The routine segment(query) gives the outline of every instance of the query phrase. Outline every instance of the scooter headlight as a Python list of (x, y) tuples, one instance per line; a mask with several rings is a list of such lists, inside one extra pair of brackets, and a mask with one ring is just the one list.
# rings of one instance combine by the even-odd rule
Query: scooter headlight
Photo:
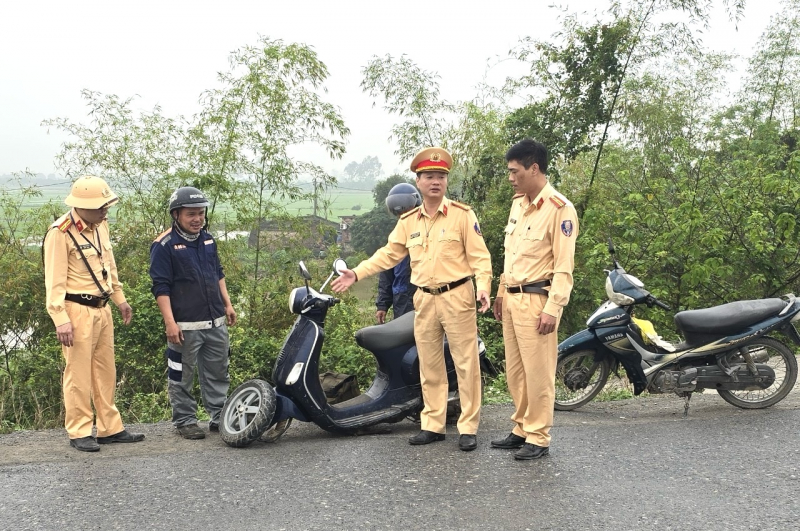
[(631, 305), (634, 301), (632, 297), (622, 294), (615, 292), (613, 286), (612, 281), (610, 275), (606, 279), (606, 292), (609, 300), (615, 304), (619, 306)]
[(297, 314), (301, 314), (303, 307), (303, 302), (308, 294), (308, 290), (304, 287), (298, 287), (293, 289), (290, 293), (289, 298), (289, 309), (291, 313)]

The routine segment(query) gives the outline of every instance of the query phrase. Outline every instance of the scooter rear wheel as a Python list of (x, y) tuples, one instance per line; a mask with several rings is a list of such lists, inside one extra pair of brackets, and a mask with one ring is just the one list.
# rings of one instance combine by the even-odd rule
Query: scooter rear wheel
[(561, 411), (568, 411), (576, 409), (593, 400), (606, 384), (610, 373), (610, 364), (608, 359), (604, 359), (599, 362), (595, 363), (595, 352), (590, 349), (569, 354), (558, 360), (555, 381), (555, 400), (554, 409)]
[(276, 409), (276, 398), (274, 389), (266, 381), (254, 379), (246, 382), (237, 387), (226, 401), (221, 413), (220, 430), (221, 437), (226, 444), (233, 447), (244, 447), (256, 440), (266, 431), (270, 424)]
[(756, 362), (769, 365), (775, 373), (775, 380), (769, 388), (740, 391), (718, 390), (718, 394), (727, 402), (735, 406), (746, 409), (759, 409), (768, 407), (777, 403), (787, 396), (794, 386), (798, 375), (798, 367), (795, 355), (786, 345), (775, 339), (767, 337), (762, 337), (747, 344), (752, 355), (756, 358), (767, 358), (763, 361)]

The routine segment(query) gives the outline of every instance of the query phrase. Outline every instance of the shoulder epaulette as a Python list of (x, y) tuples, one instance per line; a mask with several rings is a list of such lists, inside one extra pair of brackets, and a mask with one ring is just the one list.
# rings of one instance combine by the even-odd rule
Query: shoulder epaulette
[(67, 233), (66, 232), (72, 224), (72, 220), (68, 217), (67, 218), (63, 220), (60, 224), (57, 225), (58, 230), (63, 233)]
[(415, 213), (418, 213), (421, 207), (418, 206), (402, 215), (400, 218), (400, 219), (404, 219)]
[(155, 238), (154, 243), (162, 243), (162, 245), (169, 241), (172, 230), (172, 228), (169, 229), (163, 232)]
[(555, 195), (551, 195), (549, 199), (555, 204), (558, 209), (559, 209), (563, 207), (567, 204), (566, 201), (559, 197)]
[(463, 210), (468, 211), (472, 208), (468, 205), (454, 201), (451, 200), (450, 203), (452, 205)]

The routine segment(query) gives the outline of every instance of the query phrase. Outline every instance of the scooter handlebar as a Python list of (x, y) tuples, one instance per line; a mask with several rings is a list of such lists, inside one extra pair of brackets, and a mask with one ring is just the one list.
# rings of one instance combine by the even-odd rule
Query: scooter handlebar
[(671, 310), (671, 307), (657, 299), (657, 298), (650, 296), (649, 298), (648, 305), (654, 305), (668, 311)]

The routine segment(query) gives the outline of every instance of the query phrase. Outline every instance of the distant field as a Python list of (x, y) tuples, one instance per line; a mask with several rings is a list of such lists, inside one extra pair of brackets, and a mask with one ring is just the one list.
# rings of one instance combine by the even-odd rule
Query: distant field
[[(373, 209), (373, 196), (371, 191), (329, 189), (319, 198), (318, 205), (319, 210), (318, 215), (324, 216), (333, 221), (338, 221), (339, 216), (350, 215), (358, 215)], [(60, 184), (39, 187), (42, 195), (26, 202), (24, 206), (28, 208), (40, 207), (50, 201), (62, 203), (64, 198), (69, 194), (70, 184)], [(309, 215), (313, 213), (313, 202), (309, 200), (292, 202), (287, 201), (284, 205), (290, 215)], [(222, 205), (222, 211), (226, 212), (235, 209), (235, 205)], [(7, 189), (16, 188), (16, 184), (10, 184)], [(322, 211), (325, 207), (328, 211)], [(361, 207), (356, 209), (352, 207)]]

